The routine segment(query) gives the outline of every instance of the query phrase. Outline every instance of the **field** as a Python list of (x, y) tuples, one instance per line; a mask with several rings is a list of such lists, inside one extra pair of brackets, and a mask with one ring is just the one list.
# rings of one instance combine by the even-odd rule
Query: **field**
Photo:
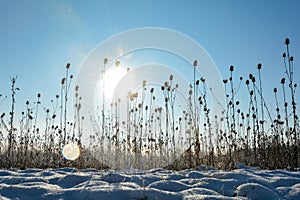
[[(230, 77), (223, 80), (226, 96), (226, 107), (222, 108), (222, 116), (211, 116), (208, 98), (214, 96), (214, 91), (210, 91), (204, 77), (196, 78), (195, 70), (198, 61), (193, 62), (194, 76), (186, 95), (186, 110), (182, 110), (182, 106), (178, 104), (177, 97), (179, 85), (175, 82), (175, 78), (171, 73), (168, 79), (156, 88), (149, 87), (146, 80), (143, 81), (139, 92), (129, 93), (127, 99), (118, 99), (107, 106), (103, 103), (96, 118), (81, 115), (81, 106), (80, 86), (76, 85), (72, 93), (73, 76), (70, 72), (70, 64), (66, 64), (66, 73), (61, 82), (61, 91), (51, 102), (51, 106), (42, 103), (40, 92), (33, 103), (26, 101), (26, 107), (20, 116), (16, 116), (16, 95), (20, 90), (17, 84), (17, 78), (11, 78), (11, 95), (0, 96), (0, 104), (10, 96), (10, 106), (0, 116), (0, 199), (170, 199), (300, 199), (299, 151), (300, 147), (299, 122), (296, 98), (297, 79), (294, 79), (294, 60), (289, 51), (290, 42), (288, 37), (285, 41), (286, 50), (283, 54), (284, 77), (279, 79), (279, 86), (272, 89), (276, 108), (268, 105), (264, 97), (263, 80), (261, 76), (262, 64), (257, 65), (255, 74), (251, 74), (246, 78), (234, 79), (234, 66), (229, 67)], [(83, 143), (84, 123), (88, 118), (95, 128), (88, 136), (88, 142)], [(120, 101), (127, 102), (124, 121), (120, 120)], [(240, 89), (246, 90), (248, 97), (241, 102), (238, 93)], [(74, 95), (74, 106), (70, 100), (70, 95)], [(120, 62), (116, 60), (115, 65), (119, 66)], [(109, 61), (105, 58), (103, 64)], [(42, 121), (40, 116), (46, 116)], [(102, 91), (106, 91), (103, 84)]]
[[(294, 73), (294, 58), (290, 52), (290, 42), (287, 37), (285, 41), (286, 50), (282, 56), (285, 73), (279, 80), (273, 91), (264, 91), (263, 87), (265, 78), (260, 75), (264, 65), (258, 63), (254, 73), (250, 73), (248, 78), (240, 77), (236, 81), (235, 66), (229, 66), (229, 78), (223, 79), (226, 101), (225, 107), (220, 106), (221, 116), (211, 116), (209, 98), (214, 98), (214, 91), (210, 90), (205, 78), (196, 74), (197, 60), (192, 63), (194, 78), (191, 82), (188, 91), (180, 91), (180, 86), (176, 81), (176, 77), (170, 74), (168, 80), (161, 83), (155, 88), (149, 86), (147, 80), (143, 80), (138, 91), (130, 91), (126, 99), (116, 99), (111, 102), (105, 102), (105, 82), (102, 87), (103, 100), (96, 116), (84, 116), (80, 114), (86, 105), (82, 105), (82, 98), (79, 84), (73, 87), (74, 77), (70, 72), (71, 65), (67, 63), (65, 76), (61, 79), (61, 90), (49, 104), (42, 103), (42, 93), (37, 94), (37, 99), (31, 103), (27, 100), (25, 110), (21, 112), (21, 116), (17, 116), (16, 105), (16, 94), (20, 92), (16, 77), (11, 78), (11, 94), (1, 95), (1, 102), (10, 100), (10, 104), (0, 116), (0, 168), (56, 168), (67, 167), (104, 169), (108, 168), (115, 169), (130, 168), (141, 169), (164, 168), (174, 170), (179, 170), (197, 167), (201, 165), (211, 166), (220, 169), (235, 169), (237, 163), (269, 169), (282, 169), (286, 168), (297, 169), (300, 163), (299, 148), (299, 120), (296, 100), (297, 78)], [(274, 97), (275, 107), (271, 107), (265, 99), (265, 93), (271, 93)], [(110, 63), (119, 68), (121, 61), (111, 62), (105, 57), (103, 63), (104, 67)], [(83, 124), (87, 121), (93, 125), (93, 130), (86, 131)], [(186, 93), (185, 101), (178, 101), (179, 92)], [(246, 91), (247, 98), (239, 96), (240, 89)], [(126, 102), (125, 106), (121, 108), (122, 102)], [(102, 76), (106, 75), (103, 69)], [(86, 139), (83, 143), (83, 134)]]

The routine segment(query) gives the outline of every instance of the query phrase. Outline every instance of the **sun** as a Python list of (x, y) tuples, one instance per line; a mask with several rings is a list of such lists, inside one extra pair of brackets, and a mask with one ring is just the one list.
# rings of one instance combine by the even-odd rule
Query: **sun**
[(115, 89), (119, 81), (126, 75), (127, 71), (126, 69), (121, 66), (115, 66), (117, 67), (112, 67), (108, 69), (105, 73), (104, 78), (104, 86), (102, 81), (102, 87), (104, 91), (105, 97), (107, 99), (111, 99), (113, 95)]

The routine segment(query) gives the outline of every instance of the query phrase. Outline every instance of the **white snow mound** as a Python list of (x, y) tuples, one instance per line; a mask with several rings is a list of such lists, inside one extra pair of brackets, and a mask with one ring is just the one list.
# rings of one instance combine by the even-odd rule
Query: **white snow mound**
[(92, 169), (80, 170), (68, 168), (43, 170), (39, 169), (15, 170), (17, 169), (4, 170), (0, 170), (0, 200), (13, 199), (46, 199), (50, 200), (63, 199), (76, 199), (91, 200), (95, 199), (112, 200), (142, 199), (153, 200), (170, 200), (218, 199), (270, 199), (274, 200), (281, 199), (288, 199), (295, 200), (300, 199), (300, 171), (296, 172), (285, 170), (262, 170), (255, 168), (241, 166), (240, 170), (224, 171), (206, 167), (191, 170), (173, 171), (161, 169), (152, 169), (148, 171), (144, 171), (131, 169), (115, 170), (98, 170)]

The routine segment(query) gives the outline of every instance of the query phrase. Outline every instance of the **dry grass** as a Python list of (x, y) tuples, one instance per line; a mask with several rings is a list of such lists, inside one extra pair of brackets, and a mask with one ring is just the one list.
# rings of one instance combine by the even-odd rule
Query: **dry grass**
[[(194, 72), (194, 78), (186, 95), (186, 111), (176, 104), (179, 87), (172, 74), (159, 88), (147, 88), (147, 80), (143, 81), (141, 92), (137, 93), (129, 93), (127, 99), (119, 99), (108, 107), (103, 103), (99, 118), (93, 122), (101, 128), (90, 135), (90, 143), (83, 147), (82, 140), (83, 129), (82, 124), (84, 117), (80, 115), (81, 101), (79, 86), (75, 86), (75, 105), (70, 105), (69, 99), (73, 76), (69, 74), (70, 63), (66, 65), (66, 76), (62, 79), (60, 95), (56, 95), (53, 108), (41, 110), (41, 94), (38, 94), (34, 105), (27, 101), (25, 110), (17, 122), (15, 114), (15, 96), (19, 89), (16, 86), (16, 78), (11, 78), (11, 106), (9, 111), (3, 112), (0, 125), (0, 168), (27, 168), (31, 167), (44, 168), (69, 167), (84, 168), (115, 168), (130, 167), (144, 169), (164, 166), (175, 170), (207, 165), (222, 169), (234, 169), (237, 162), (268, 169), (287, 168), (298, 169), (300, 160), (298, 152), (300, 148), (299, 122), (295, 99), (296, 86), (294, 78), (294, 59), (290, 54), (289, 39), (285, 39), (286, 51), (283, 55), (284, 65), (286, 73), (284, 78), (279, 79), (280, 89), (274, 88), (273, 92), (276, 108), (269, 108), (264, 96), (269, 91), (263, 91), (262, 63), (257, 65), (257, 75), (250, 74), (245, 81), (242, 76), (238, 80), (234, 80), (234, 66), (230, 66), (229, 70), (230, 74), (229, 78), (223, 80), (226, 94), (226, 106), (223, 110), (223, 116), (211, 116), (208, 100), (209, 96), (205, 78), (196, 79), (195, 70), (197, 66), (197, 61), (193, 62)], [(62, 148), (69, 142), (77, 143), (81, 150), (81, 157), (75, 161), (66, 161), (61, 154)], [(120, 121), (120, 101), (127, 101), (126, 121)], [(46, 117), (43, 131), (36, 124), (40, 117), (39, 112), (44, 112)], [(238, 91), (243, 89), (248, 91), (248, 103), (245, 97), (241, 103), (238, 99)], [(68, 120), (69, 110), (74, 110), (72, 120)], [(158, 100), (158, 93), (163, 94), (163, 98)], [(104, 59), (105, 66), (109, 60)], [(284, 102), (282, 106), (279, 102)], [(161, 104), (158, 108), (157, 103)]]

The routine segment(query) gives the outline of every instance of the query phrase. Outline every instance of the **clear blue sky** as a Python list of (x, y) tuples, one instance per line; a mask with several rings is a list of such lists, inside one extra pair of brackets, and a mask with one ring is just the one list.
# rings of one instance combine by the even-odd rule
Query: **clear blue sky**
[(224, 78), (229, 76), (228, 70), (230, 65), (235, 65), (238, 76), (245, 76), (255, 71), (258, 62), (263, 63), (264, 84), (271, 90), (274, 86), (279, 86), (280, 79), (283, 75), (283, 64), (281, 55), (284, 50), (284, 37), (289, 37), (291, 41), (291, 48), (296, 61), (295, 74), (298, 85), (300, 71), (297, 65), (300, 54), (300, 2), (295, 0), (285, 1), (204, 1), (154, 0), (150, 1), (132, 0), (71, 1), (51, 0), (0, 0), (0, 92), (9, 95), (9, 77), (19, 75), (17, 84), (21, 90), (18, 94), (18, 103), (23, 105), (27, 99), (34, 101), (37, 93), (41, 91), (46, 103), (59, 92), (60, 80), (63, 75), (66, 63), (71, 62), (72, 71), (75, 76), (88, 53), (100, 43), (109, 37), (120, 32), (135, 28), (148, 27), (159, 27), (173, 29), (189, 36), (194, 39), (206, 49), (216, 64)]

